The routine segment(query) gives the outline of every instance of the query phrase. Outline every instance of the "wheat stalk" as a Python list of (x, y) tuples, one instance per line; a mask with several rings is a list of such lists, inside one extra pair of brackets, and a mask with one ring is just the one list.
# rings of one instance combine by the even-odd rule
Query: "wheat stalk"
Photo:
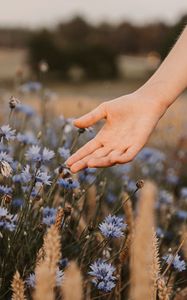
[(69, 300), (74, 299), (79, 300), (83, 299), (83, 291), (82, 287), (83, 285), (82, 280), (82, 276), (79, 269), (76, 264), (75, 262), (71, 262), (66, 271), (65, 270), (64, 280), (61, 289), (63, 297), (64, 300)]
[(35, 291), (33, 295), (33, 299), (36, 300), (54, 300), (55, 298), (54, 293), (54, 289), (53, 284), (54, 286), (54, 275), (50, 270), (48, 264), (44, 261), (42, 262), (41, 262), (39, 266), (37, 266), (35, 271), (36, 277), (36, 286)]
[(154, 202), (156, 191), (156, 189), (152, 182), (147, 182), (141, 192), (140, 200), (139, 205), (138, 215), (135, 222), (135, 228), (132, 242), (131, 247), (131, 261), (130, 265), (131, 271), (131, 296), (132, 300), (141, 300), (145, 299), (147, 300), (152, 299), (153, 296), (152, 293), (154, 286), (152, 279), (150, 275), (150, 269), (152, 261), (152, 250), (151, 252), (152, 244), (152, 229), (154, 225)]
[(64, 209), (63, 208), (59, 208), (56, 216), (55, 222), (55, 226), (59, 231), (61, 229), (63, 217), (64, 217)]
[(24, 281), (22, 280), (18, 271), (16, 271), (15, 276), (14, 274), (13, 280), (11, 285), (13, 294), (12, 295), (12, 300), (24, 300), (26, 299), (24, 295)]
[(47, 293), (50, 300), (54, 299), (54, 289), (56, 281), (56, 275), (57, 265), (61, 256), (60, 253), (61, 248), (60, 241), (60, 236), (59, 231), (55, 225), (53, 225), (48, 229), (47, 233), (44, 238), (44, 242), (42, 248), (39, 250), (38, 255), (38, 262), (36, 265), (36, 271), (35, 269), (36, 277), (36, 290), (34, 295), (34, 299), (37, 300), (42, 300), (47, 298), (42, 298), (40, 297), (45, 297), (46, 292)]
[(153, 231), (152, 242), (152, 263), (151, 274), (153, 281), (153, 299), (156, 299), (157, 293), (157, 282), (160, 275), (161, 268), (160, 267), (159, 249), (158, 244), (158, 240), (155, 231)]
[(170, 295), (171, 289), (167, 287), (166, 283), (164, 279), (165, 278), (160, 277), (162, 278), (159, 278), (157, 282), (158, 290), (158, 296), (159, 300), (168, 300), (170, 299)]

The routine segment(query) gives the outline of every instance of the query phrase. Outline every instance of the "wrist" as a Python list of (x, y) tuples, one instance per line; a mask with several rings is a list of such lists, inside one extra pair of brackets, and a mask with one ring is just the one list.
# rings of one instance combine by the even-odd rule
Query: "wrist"
[(147, 105), (153, 108), (158, 115), (160, 115), (161, 118), (164, 113), (165, 113), (174, 100), (172, 102), (172, 99), (167, 96), (167, 91), (165, 91), (165, 84), (161, 82), (149, 82), (149, 81), (146, 83), (136, 91), (135, 90), (134, 95), (140, 99), (141, 99), (146, 102)]

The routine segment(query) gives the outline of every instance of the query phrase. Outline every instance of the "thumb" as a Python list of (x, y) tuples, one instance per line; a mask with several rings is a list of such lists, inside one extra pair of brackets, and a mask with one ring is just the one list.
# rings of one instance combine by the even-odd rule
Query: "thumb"
[(85, 128), (90, 126), (94, 124), (100, 120), (106, 117), (106, 113), (105, 104), (103, 103), (96, 108), (90, 112), (79, 118), (74, 121), (74, 125), (80, 128)]

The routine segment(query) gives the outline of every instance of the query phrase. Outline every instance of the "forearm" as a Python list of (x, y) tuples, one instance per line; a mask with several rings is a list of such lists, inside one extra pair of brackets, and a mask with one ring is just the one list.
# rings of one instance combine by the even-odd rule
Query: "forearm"
[(171, 105), (187, 86), (187, 25), (173, 48), (158, 69), (153, 75), (137, 92), (138, 93), (145, 97), (146, 93), (150, 99), (152, 98), (154, 101), (158, 101), (160, 106), (165, 110)]

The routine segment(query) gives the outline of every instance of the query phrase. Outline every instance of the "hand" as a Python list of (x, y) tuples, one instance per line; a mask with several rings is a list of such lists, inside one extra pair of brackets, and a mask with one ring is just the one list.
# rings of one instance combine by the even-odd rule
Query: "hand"
[(104, 102), (91, 112), (74, 121), (74, 125), (80, 128), (85, 128), (90, 126), (102, 119), (106, 120), (104, 125), (95, 138), (90, 141), (69, 158), (66, 163), (70, 168), (73, 173), (75, 173), (87, 167), (104, 167), (111, 166), (115, 164), (121, 164), (129, 162), (132, 160), (145, 144), (155, 126), (160, 118), (163, 114), (164, 110), (158, 103), (157, 99), (153, 101), (150, 99), (145, 99), (142, 95), (140, 96), (137, 92), (108, 102)]

